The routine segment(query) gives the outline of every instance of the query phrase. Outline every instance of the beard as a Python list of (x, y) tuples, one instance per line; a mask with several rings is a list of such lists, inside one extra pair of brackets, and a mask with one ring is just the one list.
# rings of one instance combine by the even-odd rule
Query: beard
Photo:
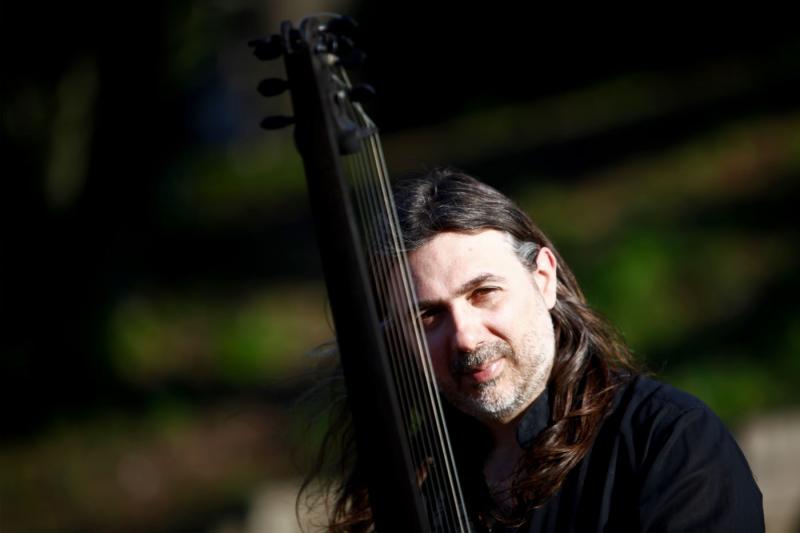
[[(484, 421), (504, 421), (520, 411), (535, 399), (543, 390), (550, 372), (552, 358), (546, 355), (539, 344), (527, 342), (523, 347), (527, 353), (519, 354), (505, 341), (498, 340), (479, 345), (474, 351), (460, 353), (450, 365), (450, 374), (454, 386), (444, 386), (442, 391), (445, 397), (452, 405), (468, 415)], [(500, 374), (489, 381), (474, 383), (469, 382), (468, 374), (491, 362), (504, 358), (505, 365)]]

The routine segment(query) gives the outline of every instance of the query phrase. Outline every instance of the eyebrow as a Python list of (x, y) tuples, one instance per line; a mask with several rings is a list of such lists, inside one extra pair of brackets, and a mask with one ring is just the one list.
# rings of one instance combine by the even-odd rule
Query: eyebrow
[[(482, 273), (467, 281), (458, 287), (453, 294), (453, 296), (461, 296), (470, 292), (487, 282), (501, 282), (505, 281), (505, 278), (491, 273)], [(446, 300), (440, 299), (434, 300), (419, 300), (418, 305), (419, 309), (423, 310), (443, 305)]]

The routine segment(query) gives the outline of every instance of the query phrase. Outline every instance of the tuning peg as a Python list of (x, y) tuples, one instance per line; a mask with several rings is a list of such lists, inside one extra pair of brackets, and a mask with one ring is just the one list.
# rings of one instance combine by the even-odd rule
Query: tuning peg
[(347, 68), (362, 66), (367, 55), (362, 51), (355, 47), (353, 40), (347, 36), (343, 35), (337, 37), (331, 41), (331, 45), (328, 51), (335, 53), (338, 57), (339, 63)]
[(349, 91), (349, 96), (351, 101), (361, 103), (369, 102), (374, 98), (375, 94), (375, 89), (371, 86), (367, 84), (359, 84), (352, 87)]
[(356, 48), (352, 48), (346, 53), (339, 55), (339, 61), (345, 68), (359, 67), (363, 65), (366, 58), (366, 54), (361, 50)]
[(277, 129), (281, 129), (290, 125), (294, 124), (295, 120), (294, 117), (279, 115), (274, 116), (270, 116), (265, 118), (261, 121), (260, 126), (264, 129), (272, 130)]
[(354, 19), (348, 16), (341, 16), (334, 19), (327, 24), (326, 29), (330, 32), (338, 36), (352, 36), (355, 32), (358, 26)]
[(287, 81), (279, 78), (269, 78), (261, 81), (258, 85), (257, 89), (260, 94), (266, 97), (276, 96), (283, 93), (288, 89), (289, 85)]
[(281, 37), (277, 35), (272, 35), (268, 40), (259, 38), (249, 41), (248, 45), (252, 47), (255, 56), (261, 60), (271, 60), (276, 59), (282, 55), (284, 51)]

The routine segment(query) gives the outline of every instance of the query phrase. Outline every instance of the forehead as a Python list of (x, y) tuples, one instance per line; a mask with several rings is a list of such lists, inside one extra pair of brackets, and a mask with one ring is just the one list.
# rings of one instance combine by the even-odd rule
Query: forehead
[(408, 257), (415, 284), (419, 290), (441, 290), (456, 286), (479, 275), (490, 274), (506, 278), (513, 276), (525, 275), (526, 270), (513, 251), (510, 238), (507, 234), (496, 230), (485, 230), (472, 233), (448, 232), (440, 233), (421, 247), (411, 252)]

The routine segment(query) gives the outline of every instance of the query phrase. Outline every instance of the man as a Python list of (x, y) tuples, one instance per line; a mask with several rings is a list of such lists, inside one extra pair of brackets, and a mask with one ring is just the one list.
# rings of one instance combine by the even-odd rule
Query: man
[[(475, 529), (494, 531), (568, 532), (673, 531), (759, 532), (764, 530), (761, 496), (747, 464), (736, 443), (717, 417), (697, 399), (636, 373), (626, 347), (586, 303), (574, 277), (549, 240), (510, 199), (473, 178), (451, 170), (437, 170), (395, 186), (397, 210), (437, 382), (452, 411), (448, 424)], [(337, 527), (358, 530), (369, 523), (369, 508), (355, 469), (342, 486), (333, 523)]]

